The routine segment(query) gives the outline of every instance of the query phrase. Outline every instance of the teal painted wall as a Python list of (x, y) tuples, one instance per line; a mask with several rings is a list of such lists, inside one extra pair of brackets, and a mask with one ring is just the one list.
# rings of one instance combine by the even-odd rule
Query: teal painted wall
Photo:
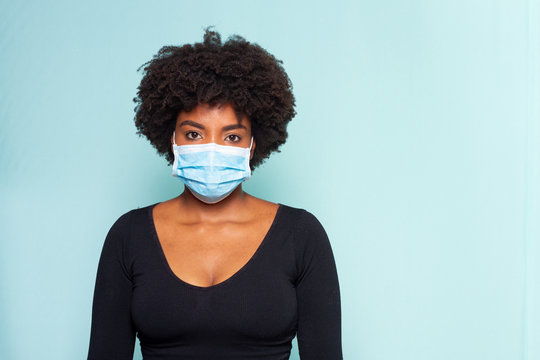
[[(540, 0), (374, 1), (154, 1), (97, 2), (48, 1), (1, 2), (0, 6), (0, 199), (0, 359), (85, 359), (89, 340), (92, 295), (99, 254), (108, 229), (123, 212), (176, 196), (183, 189), (163, 158), (159, 158), (146, 140), (135, 135), (132, 99), (141, 76), (135, 70), (163, 46), (202, 40), (203, 27), (214, 24), (224, 37), (236, 33), (256, 42), (282, 59), (294, 85), (298, 114), (291, 124), (288, 142), (244, 186), (252, 195), (310, 210), (321, 220), (331, 238), (339, 273), (342, 298), (344, 358), (348, 359), (395, 360), (540, 360), (540, 207)], [(291, 359), (298, 359), (296, 344)]]

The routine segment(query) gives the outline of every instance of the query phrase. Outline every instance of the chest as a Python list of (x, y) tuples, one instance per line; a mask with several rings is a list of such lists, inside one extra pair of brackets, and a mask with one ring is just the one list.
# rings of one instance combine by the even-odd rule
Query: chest
[(289, 262), (282, 262), (265, 252), (229, 281), (208, 287), (190, 287), (167, 275), (161, 267), (148, 267), (138, 270), (139, 276), (135, 278), (135, 285), (131, 304), (132, 318), (143, 347), (160, 349), (171, 348), (186, 351), (196, 344), (205, 344), (205, 348), (216, 347), (221, 343), (227, 346), (234, 344), (249, 344), (262, 350), (272, 348), (276, 349), (277, 344), (283, 344), (285, 353), (290, 350), (289, 344), (296, 334), (298, 316), (297, 309), (297, 294), (287, 270)]
[(131, 303), (131, 313), (142, 347), (149, 352), (173, 349), (178, 350), (178, 358), (197, 344), (205, 344), (204, 349), (209, 349), (208, 344), (213, 344), (212, 349), (217, 349), (218, 344), (250, 344), (264, 350), (282, 343), (283, 358), (288, 358), (290, 342), (295, 336), (297, 325), (297, 301), (295, 283), (298, 271), (293, 244), (293, 232), (278, 221), (272, 223), (272, 219), (246, 227), (241, 224), (223, 224), (219, 226), (202, 228), (197, 226), (169, 226), (164, 222), (153, 227), (151, 217), (148, 229), (141, 227), (139, 241), (128, 241), (132, 246), (128, 248), (128, 267), (132, 270), (133, 292)]
[(257, 251), (270, 227), (271, 219), (266, 219), (245, 223), (199, 224), (181, 224), (168, 221), (161, 221), (157, 219), (156, 224), (156, 231), (160, 245), (170, 268), (177, 277), (186, 283), (201, 287), (209, 287), (220, 283), (230, 278), (247, 264)]

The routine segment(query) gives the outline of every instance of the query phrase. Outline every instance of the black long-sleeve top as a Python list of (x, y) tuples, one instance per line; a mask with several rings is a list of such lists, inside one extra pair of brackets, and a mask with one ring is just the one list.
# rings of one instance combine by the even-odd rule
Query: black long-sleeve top
[(264, 239), (248, 262), (227, 280), (209, 287), (201, 287), (185, 282), (175, 275), (168, 263), (156, 233), (151, 210), (156, 204), (132, 210), (119, 217), (108, 232), (100, 256), (94, 292), (88, 360), (133, 360), (135, 336), (139, 338), (143, 359), (192, 360), (289, 359), (293, 339), (296, 334), (301, 360), (342, 360), (340, 292), (336, 267), (331, 245), (324, 229), (315, 216), (306, 210), (280, 204), (275, 217)]

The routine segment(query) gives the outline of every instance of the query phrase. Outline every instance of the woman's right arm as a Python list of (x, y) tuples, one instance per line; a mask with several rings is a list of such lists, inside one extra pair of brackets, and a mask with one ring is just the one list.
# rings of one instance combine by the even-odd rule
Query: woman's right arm
[(124, 250), (125, 234), (129, 234), (129, 213), (125, 213), (117, 220), (108, 232), (104, 243), (99, 261), (93, 299), (90, 341), (87, 360), (132, 360), (133, 358), (136, 331), (131, 319), (131, 311), (132, 281), (124, 261)]

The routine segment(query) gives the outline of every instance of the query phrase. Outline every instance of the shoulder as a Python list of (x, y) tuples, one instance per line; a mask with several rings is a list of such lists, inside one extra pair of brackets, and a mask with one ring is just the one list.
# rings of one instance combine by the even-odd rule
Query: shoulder
[(147, 206), (141, 207), (122, 212), (112, 223), (103, 242), (103, 253), (105, 257), (110, 256), (116, 256), (114, 257), (121, 260), (127, 270), (132, 259), (139, 249), (140, 239), (144, 237), (148, 232), (149, 223), (147, 216), (151, 216), (150, 210), (155, 204)]
[(299, 229), (301, 233), (320, 232), (325, 232), (324, 228), (318, 217), (311, 212), (303, 208), (295, 207), (288, 205), (280, 204), (282, 212), (282, 216), (289, 222), (293, 224), (295, 228)]
[(284, 212), (288, 217), (292, 227), (291, 236), (292, 234), (292, 243), (294, 248), (297, 270), (297, 284), (299, 284), (306, 274), (311, 273), (316, 269), (328, 269), (325, 271), (331, 271), (332, 267), (335, 268), (335, 263), (332, 246), (330, 240), (324, 227), (315, 214), (305, 209), (282, 205)]
[(316, 215), (305, 209), (281, 204), (283, 222), (289, 226), (293, 237), (293, 242), (297, 252), (300, 253), (326, 251), (331, 251), (331, 245), (326, 231), (323, 225)]
[(133, 208), (124, 212), (117, 216), (109, 230), (109, 234), (113, 234), (118, 235), (130, 233), (135, 229), (133, 228), (146, 223), (145, 221), (151, 214), (151, 209), (158, 203), (137, 208)]

